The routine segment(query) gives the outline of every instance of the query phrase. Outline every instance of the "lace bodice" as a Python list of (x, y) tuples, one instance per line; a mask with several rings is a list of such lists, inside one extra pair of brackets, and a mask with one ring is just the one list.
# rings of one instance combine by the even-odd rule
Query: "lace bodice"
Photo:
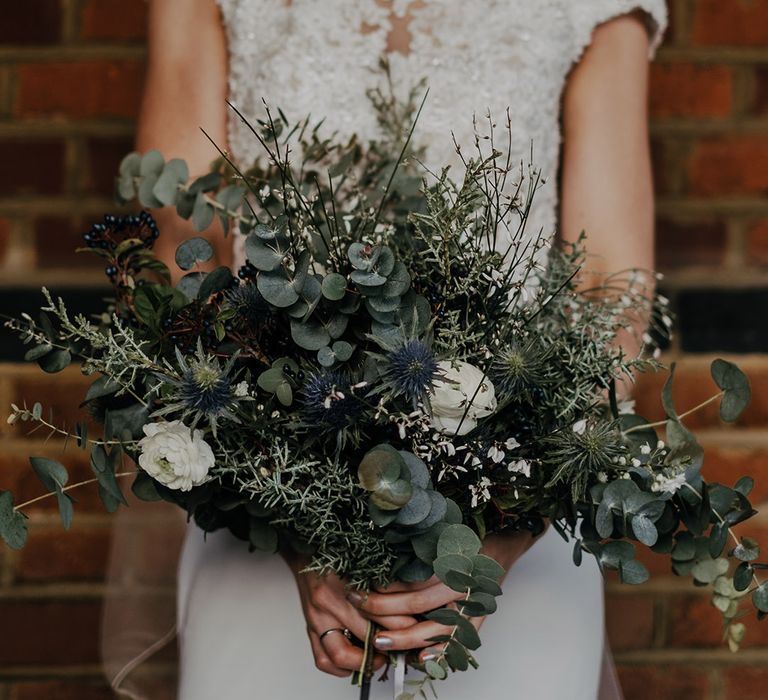
[[(508, 107), (511, 115), (512, 156), (539, 169), (545, 182), (535, 197), (527, 231), (549, 235), (556, 229), (557, 191), (554, 179), (557, 173), (560, 141), (559, 121), (561, 96), (568, 73), (590, 41), (595, 25), (638, 8), (646, 12), (653, 54), (666, 24), (665, 0), (401, 0), (218, 0), (228, 37), (230, 61), (229, 89), (231, 101), (250, 119), (264, 116), (262, 97), (272, 108), (280, 107), (292, 122), (307, 116), (325, 117), (327, 128), (346, 136), (356, 132), (364, 141), (377, 135), (378, 123), (366, 91), (385, 77), (377, 67), (381, 54), (388, 53), (395, 93), (403, 97), (420, 78), (426, 78), (430, 92), (414, 138), (426, 147), (425, 165), (458, 164), (451, 133), (467, 152), (474, 147), (473, 114), (480, 119), (489, 112), (501, 127)], [(233, 114), (229, 126), (229, 149), (237, 161), (250, 165), (260, 154), (258, 143)]]

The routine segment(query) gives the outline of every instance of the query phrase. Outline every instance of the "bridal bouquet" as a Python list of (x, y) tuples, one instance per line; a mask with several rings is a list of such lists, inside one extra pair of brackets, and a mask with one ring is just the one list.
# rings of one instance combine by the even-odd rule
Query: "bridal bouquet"
[[(707, 483), (701, 475), (703, 451), (683, 421), (695, 409), (681, 410), (672, 402), (672, 367), (661, 398), (668, 419), (655, 425), (634, 414), (619, 390), (639, 371), (660, 369), (657, 346), (645, 327), (662, 335), (671, 322), (650, 274), (635, 269), (606, 277), (590, 289), (584, 287), (585, 239), (546, 253), (544, 239), (524, 233), (537, 175), (511, 168), (509, 153), (484, 149), (481, 136), (461, 178), (419, 170), (419, 151), (400, 127), (417, 110), (373, 93), (382, 126), (382, 140), (368, 144), (324, 138), (307, 121), (292, 126), (281, 114), (249, 127), (265, 151), (264, 163), (243, 173), (224, 154), (211, 173), (190, 182), (187, 164), (154, 151), (125, 157), (116, 184), (121, 202), (137, 199), (145, 209), (135, 216), (108, 216), (85, 234), (85, 252), (101, 257), (115, 294), (99, 318), (73, 317), (48, 291), (41, 314), (7, 322), (30, 346), (27, 359), (54, 373), (76, 361), (94, 381), (82, 400), (100, 427), (94, 438), (86, 425), (57, 426), (40, 405), (13, 407), (9, 421), (39, 424), (87, 449), (105, 508), (112, 511), (125, 500), (119, 483), (128, 476), (137, 497), (175, 502), (205, 531), (227, 528), (251, 548), (270, 551), (289, 546), (312, 555), (310, 570), (336, 573), (360, 590), (393, 581), (422, 581), (434, 575), (464, 597), (457, 606), (427, 613), (447, 631), (433, 640), (443, 649), (401, 698), (408, 700), (451, 670), (467, 670), (481, 641), (471, 619), (495, 612), (503, 568), (479, 550), (486, 534), (512, 530), (542, 532), (547, 522), (572, 543), (575, 564), (587, 553), (629, 585), (644, 582), (649, 573), (636, 556), (639, 547), (668, 555), (673, 572), (713, 586), (713, 602), (724, 614), (727, 641), (735, 649), (745, 632), (739, 620), (750, 601), (762, 617), (768, 610), (768, 585), (757, 580), (759, 549), (753, 539), (734, 537), (732, 527), (752, 516), (749, 476), (729, 485)], [(214, 251), (203, 237), (181, 243), (174, 262), (186, 273), (174, 287), (167, 267), (152, 254), (159, 231), (147, 210), (170, 206), (202, 232), (218, 218), (225, 233), (242, 238), (247, 262), (233, 273), (227, 266), (203, 272)], [(735, 421), (750, 399), (748, 380), (734, 364), (718, 359), (712, 364), (713, 396), (725, 421)], [(59, 504), (65, 528), (73, 516), (65, 465), (32, 456), (32, 467)], [(24, 507), (3, 491), (0, 495), (0, 535), (11, 548), (25, 545)], [(294, 147), (302, 153), (299, 168), (289, 160)]]

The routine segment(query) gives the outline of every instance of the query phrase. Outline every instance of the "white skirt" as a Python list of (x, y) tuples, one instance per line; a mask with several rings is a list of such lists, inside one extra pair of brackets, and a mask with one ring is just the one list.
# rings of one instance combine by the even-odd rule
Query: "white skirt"
[[(360, 692), (348, 680), (326, 675), (315, 668), (294, 577), (280, 556), (248, 552), (246, 544), (223, 530), (204, 537), (202, 531), (192, 524), (188, 529), (180, 563), (178, 589), (178, 620), (180, 659), (179, 700), (355, 700)], [(596, 700), (600, 684), (604, 645), (603, 594), (602, 576), (591, 556), (578, 568), (572, 563), (570, 546), (552, 528), (516, 562), (505, 581), (497, 612), (488, 618), (480, 631), (483, 646), (474, 653), (481, 668), (451, 675), (436, 686), (440, 700)], [(373, 683), (371, 700), (393, 700), (393, 689), (391, 681)]]

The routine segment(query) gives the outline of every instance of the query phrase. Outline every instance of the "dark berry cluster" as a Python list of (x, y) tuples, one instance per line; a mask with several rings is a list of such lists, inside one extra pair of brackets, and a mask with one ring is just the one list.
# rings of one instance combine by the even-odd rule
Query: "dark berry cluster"
[(125, 216), (105, 215), (103, 222), (94, 224), (89, 231), (82, 235), (87, 247), (113, 250), (123, 241), (129, 239), (137, 239), (143, 243), (145, 247), (151, 248), (159, 235), (157, 224), (148, 212), (143, 211), (138, 214)]

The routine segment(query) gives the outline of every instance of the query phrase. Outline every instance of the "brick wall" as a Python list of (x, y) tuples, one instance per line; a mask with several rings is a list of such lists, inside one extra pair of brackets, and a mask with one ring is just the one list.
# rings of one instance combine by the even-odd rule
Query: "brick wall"
[[(768, 0), (671, 0), (672, 29), (652, 71), (652, 132), (658, 196), (658, 255), (666, 290), (681, 317), (680, 330), (667, 357), (683, 360), (678, 388), (679, 403), (693, 403), (708, 390), (708, 363), (716, 353), (734, 357), (749, 371), (756, 389), (754, 404), (735, 428), (724, 428), (713, 412), (700, 415), (698, 428), (708, 452), (705, 470), (710, 478), (731, 481), (736, 474), (749, 471), (759, 479), (759, 497), (768, 501), (768, 400), (759, 390), (768, 386), (768, 328), (764, 321), (768, 280)], [(141, 86), (144, 55), (145, 3), (140, 0), (30, 0), (6, 5), (0, 27), (0, 307), (5, 314), (34, 306), (42, 283), (64, 292), (79, 309), (91, 305), (104, 277), (71, 253), (86, 223), (110, 209), (111, 182), (119, 157), (130, 149)], [(99, 603), (109, 539), (109, 523), (93, 494), (83, 492), (72, 532), (62, 536), (48, 503), (33, 511), (30, 544), (21, 554), (0, 550), (0, 700), (74, 699), (91, 700), (110, 697), (99, 678), (97, 643)], [(721, 645), (719, 620), (706, 595), (667, 574), (651, 557), (647, 562), (657, 575), (650, 584), (636, 589), (608, 584), (609, 629), (628, 699), (721, 700), (763, 698), (768, 675), (768, 623), (751, 624), (744, 650), (734, 656)], [(0, 365), (0, 407), (18, 399), (41, 400), (68, 415), (84, 383), (74, 371), (50, 381), (33, 368), (10, 361)], [(0, 430), (0, 485), (24, 497), (39, 493), (24, 457), (33, 449), (38, 454), (58, 455), (61, 446), (4, 426)], [(647, 381), (639, 396), (640, 410), (656, 416), (658, 381)], [(19, 348), (5, 336), (0, 340), (0, 359), (17, 358)], [(88, 465), (73, 451), (68, 459), (75, 477), (88, 475)], [(768, 547), (768, 518), (754, 525)]]

